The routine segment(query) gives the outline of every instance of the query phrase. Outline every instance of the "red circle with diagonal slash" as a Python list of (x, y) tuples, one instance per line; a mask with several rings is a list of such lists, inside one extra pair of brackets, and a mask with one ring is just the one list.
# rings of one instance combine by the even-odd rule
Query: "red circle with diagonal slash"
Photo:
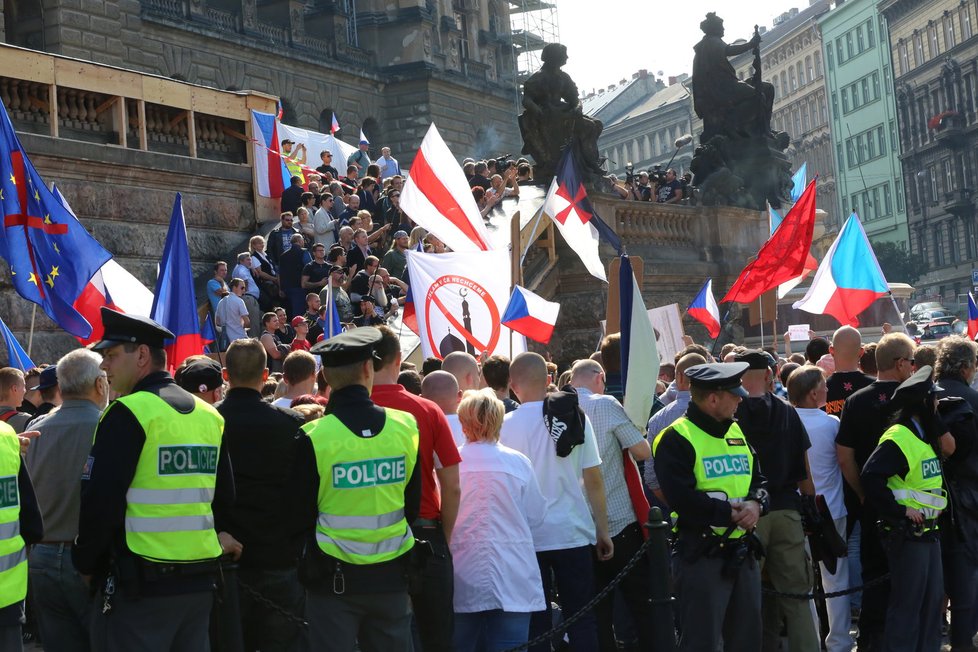
[[(426, 334), (431, 350), (436, 357), (440, 357), (440, 351), (433, 338), (430, 317), (433, 306), (446, 317), (451, 325), (465, 341), (471, 343), (478, 353), (486, 350), (490, 352), (494, 351), (498, 343), (500, 335), (500, 315), (497, 307), (488, 291), (478, 283), (468, 278), (456, 275), (445, 275), (437, 279), (430, 285), (425, 298), (425, 312)], [(467, 331), (449, 311), (436, 294), (439, 289), (452, 285), (459, 286), (471, 290), (465, 299), (471, 302), (473, 298), (482, 300), (488, 310), (492, 323), (492, 328), (488, 342), (484, 344), (477, 339), (475, 335)]]

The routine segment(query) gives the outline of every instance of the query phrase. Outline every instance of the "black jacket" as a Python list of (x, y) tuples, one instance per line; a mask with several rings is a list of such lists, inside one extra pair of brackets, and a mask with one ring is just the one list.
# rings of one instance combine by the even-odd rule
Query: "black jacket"
[(301, 545), (301, 525), (288, 508), (298, 500), (298, 491), (292, 471), (303, 422), (302, 416), (293, 410), (276, 407), (264, 402), (257, 390), (246, 388), (231, 388), (217, 409), (225, 419), (224, 444), (232, 461), (236, 496), (235, 505), (227, 512), (227, 531), (245, 546), (239, 562), (243, 568), (277, 569), (294, 567)]

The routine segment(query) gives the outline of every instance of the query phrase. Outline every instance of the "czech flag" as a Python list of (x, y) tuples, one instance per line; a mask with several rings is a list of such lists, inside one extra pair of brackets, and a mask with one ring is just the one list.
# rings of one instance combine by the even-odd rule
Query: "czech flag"
[(273, 114), (264, 113), (252, 110), (252, 129), (255, 146), (254, 153), (255, 175), (257, 182), (259, 196), (276, 198), (281, 197), (283, 190), (291, 185), (291, 175), (280, 153), (280, 143), (277, 117)]
[(202, 354), (204, 346), (198, 315), (194, 287), (194, 279), (191, 266), (181, 194), (177, 192), (160, 265), (150, 317), (175, 334), (175, 339), (165, 341), (168, 367), (171, 371), (180, 365), (187, 356)]
[(712, 288), (712, 278), (707, 280), (696, 297), (687, 309), (687, 313), (694, 319), (704, 325), (707, 329), (711, 338), (717, 338), (721, 330), (720, 317), (717, 303), (716, 303)]
[(502, 325), (535, 341), (545, 344), (549, 343), (553, 333), (560, 307), (559, 303), (551, 302), (520, 286), (516, 286), (501, 320)]
[(972, 294), (969, 291), (968, 298), (968, 338), (974, 340), (978, 334), (978, 307)]
[(336, 116), (334, 112), (332, 115), (330, 133), (335, 135), (341, 128)]
[(859, 326), (858, 315), (872, 304), (875, 300), (888, 294), (889, 288), (864, 230), (857, 216), (854, 212), (849, 218), (819, 267), (813, 282), (804, 298), (793, 304), (794, 308), (815, 314), (829, 314), (836, 318), (842, 325)]

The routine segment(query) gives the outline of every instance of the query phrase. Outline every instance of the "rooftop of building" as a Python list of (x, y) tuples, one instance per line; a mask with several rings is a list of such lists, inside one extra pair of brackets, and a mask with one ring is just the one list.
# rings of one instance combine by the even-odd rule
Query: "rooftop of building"
[(684, 75), (682, 81), (678, 81), (650, 96), (605, 126), (610, 127), (621, 123), (661, 109), (668, 105), (682, 101), (691, 95), (683, 83), (688, 77)]

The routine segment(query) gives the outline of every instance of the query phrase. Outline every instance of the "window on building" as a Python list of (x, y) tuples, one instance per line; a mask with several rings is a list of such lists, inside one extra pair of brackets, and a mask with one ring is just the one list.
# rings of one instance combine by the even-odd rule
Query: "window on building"
[(867, 37), (867, 44), (868, 48), (875, 48), (875, 37), (873, 19), (869, 19), (866, 23)]
[(831, 95), (832, 111), (832, 116), (834, 120), (839, 120), (839, 111), (838, 94), (833, 92)]
[(854, 41), (852, 31), (848, 31), (845, 36), (846, 48), (846, 59), (851, 58), (857, 54), (857, 52), (854, 45)]
[(775, 98), (780, 98), (781, 92), (779, 83), (779, 79), (776, 74), (772, 79), (772, 85), (774, 90), (774, 94)]
[(945, 49), (952, 49), (956, 44), (954, 24), (954, 20), (952, 15), (949, 14), (944, 16), (942, 20), (943, 24), (943, 32), (945, 45)]
[(959, 13), (959, 17), (961, 37), (962, 41), (966, 40), (972, 37), (973, 34), (969, 3), (961, 6)]
[(874, 101), (879, 99), (881, 95), (880, 82), (880, 77), (878, 72), (874, 71), (870, 76), (870, 81), (872, 85), (872, 98)]
[[(832, 44), (829, 42), (826, 46), (826, 58), (828, 70), (830, 71), (834, 70), (833, 59), (833, 53)], [(818, 68), (819, 61), (817, 53), (816, 56), (816, 67)]]
[(847, 114), (850, 110), (849, 97), (849, 87), (843, 87), (841, 91), (842, 106), (843, 114)]
[(916, 31), (913, 36), (914, 66), (921, 66), (926, 60), (924, 54), (923, 35)]
[(801, 108), (801, 115), (802, 129), (801, 133), (807, 133), (810, 129), (810, 119), (809, 108), (807, 104)]
[(895, 179), (895, 187), (894, 192), (896, 199), (896, 204), (897, 212), (901, 212), (901, 213), (905, 211), (905, 201), (904, 197), (902, 179)]
[(863, 31), (862, 26), (858, 26), (855, 30), (856, 36), (857, 54), (865, 50), (865, 44), (864, 35)]
[(876, 128), (877, 151), (878, 150), (880, 156), (885, 155), (886, 151), (886, 140), (884, 127), (881, 125)]
[(900, 62), (900, 70), (901, 74), (905, 74), (909, 72), (910, 68), (909, 61), (909, 52), (907, 44), (901, 41), (898, 45), (898, 54)]
[(816, 52), (814, 55), (814, 66), (815, 78), (821, 78), (823, 75), (822, 69), (821, 56), (820, 52)]
[(822, 96), (819, 103), (819, 125), (826, 125), (828, 121), (827, 120), (826, 111), (827, 113), (825, 98)]
[(799, 87), (803, 87), (806, 83), (805, 71), (802, 62), (799, 61), (796, 66), (797, 71), (798, 83)]
[(797, 83), (795, 69), (792, 65), (788, 70), (789, 88), (791, 92), (795, 91), (797, 87)]
[(875, 99), (878, 99), (878, 95), (874, 97), (871, 93), (870, 88), (870, 80), (868, 76), (863, 78), (860, 80), (861, 100), (861, 104), (865, 104)]
[(800, 112), (796, 109), (792, 112), (793, 116), (794, 129), (793, 134), (797, 135), (802, 133), (801, 129)]
[(940, 55), (940, 51), (938, 37), (938, 30), (936, 24), (932, 24), (927, 27), (927, 37), (929, 48), (929, 57), (932, 59)]
[[(845, 167), (845, 162), (843, 154), (843, 146), (841, 143), (836, 146), (837, 151), (838, 167), (840, 173)], [(845, 210), (842, 212), (846, 212)]]
[(347, 39), (349, 44), (355, 47), (359, 46), (357, 19), (357, 13), (356, 0), (343, 0), (343, 12), (348, 16), (347, 25)]
[(841, 37), (835, 40), (836, 46), (837, 62), (839, 66), (843, 65), (845, 63), (846, 59), (844, 51), (844, 45)]
[(806, 56), (805, 61), (805, 67), (808, 81), (811, 82), (815, 79), (815, 73), (813, 68), (811, 56)]
[(946, 192), (952, 192), (956, 187), (953, 171), (953, 165), (950, 158), (946, 158), (942, 161), (943, 181), (944, 188)]
[(891, 79), (891, 71), (889, 65), (883, 65), (883, 86), (887, 95), (892, 94), (893, 85)]
[(853, 139), (846, 139), (846, 152), (847, 166), (851, 169), (858, 165), (858, 159), (855, 145)]
[(881, 216), (887, 216), (892, 214), (892, 201), (890, 184), (887, 182), (882, 185), (882, 204), (880, 207), (880, 212)]
[(780, 81), (782, 90), (785, 97), (790, 91), (787, 79), (787, 75), (785, 71), (780, 72)]

